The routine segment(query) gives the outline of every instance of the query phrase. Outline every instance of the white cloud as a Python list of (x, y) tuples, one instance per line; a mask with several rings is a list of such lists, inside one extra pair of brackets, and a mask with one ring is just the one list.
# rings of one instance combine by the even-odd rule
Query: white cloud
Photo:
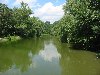
[[(32, 9), (34, 13), (33, 16), (39, 17), (41, 20), (45, 22), (46, 21), (50, 21), (52, 23), (55, 21), (59, 20), (64, 14), (62, 7), (63, 7), (63, 4), (58, 6), (54, 6), (53, 3), (49, 2), (45, 4), (42, 6), (39, 4), (37, 0), (14, 0), (16, 1), (12, 4), (11, 5), (12, 7), (17, 6), (19, 7), (20, 3), (20, 2), (24, 1), (23, 2), (28, 4), (28, 6)], [(0, 2), (4, 3), (5, 4), (9, 4), (10, 2), (10, 0), (0, 0)], [(54, 0), (57, 1), (59, 0)], [(32, 16), (32, 15), (31, 14), (31, 16)]]
[(63, 4), (58, 6), (54, 6), (50, 1), (49, 3), (47, 3), (41, 7), (35, 10), (34, 12), (34, 16), (38, 17), (43, 21), (50, 21), (52, 23), (55, 21), (59, 20), (63, 15), (64, 13), (62, 8), (63, 6)]

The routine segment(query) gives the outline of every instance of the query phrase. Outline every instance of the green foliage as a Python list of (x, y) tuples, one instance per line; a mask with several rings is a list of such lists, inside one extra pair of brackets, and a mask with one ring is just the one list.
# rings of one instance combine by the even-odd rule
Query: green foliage
[(44, 26), (44, 23), (40, 20), (37, 18), (33, 16), (34, 17), (30, 17), (31, 14), (33, 14), (31, 9), (29, 8), (27, 4), (22, 2), (21, 4), (21, 8), (20, 6), (19, 8), (15, 7), (12, 9), (8, 8), (7, 5), (3, 4), (0, 3), (0, 28), (1, 34), (0, 32), (0, 37), (7, 37), (9, 34), (9, 36), (13, 36), (15, 35), (19, 36), (23, 38), (36, 37), (34, 36), (38, 37), (42, 35), (41, 34), (43, 33)]
[(100, 16), (100, 0), (67, 0), (65, 5), (64, 5), (63, 9), (65, 13), (63, 17), (58, 21), (57, 21), (52, 24), (51, 25), (49, 21), (46, 21), (45, 23), (40, 20), (39, 19), (39, 18), (32, 16), (34, 17), (30, 17), (31, 14), (33, 14), (32, 10), (29, 8), (27, 4), (22, 2), (21, 5), (22, 6), (18, 8), (14, 7), (13, 9), (8, 8), (7, 5), (3, 4), (0, 3), (0, 32), (1, 30), (0, 37), (3, 37), (12, 36), (16, 35), (24, 38), (35, 37), (40, 37), (42, 33), (43, 34), (51, 34), (56, 36), (60, 36), (61, 42), (67, 43), (65, 42), (72, 43), (73, 47), (78, 48), (96, 50), (100, 50)]
[[(14, 23), (15, 25), (15, 23), (13, 19), (13, 16), (12, 9), (8, 8), (5, 4), (1, 4), (0, 2), (0, 29), (1, 33), (0, 31), (0, 37), (3, 37), (9, 35), (7, 34), (14, 35), (15, 27)], [(12, 24), (12, 22), (13, 22), (13, 23)]]
[(51, 34), (51, 28), (52, 26), (49, 21), (46, 21), (44, 25), (44, 34)]
[(74, 16), (68, 13), (64, 15), (63, 18), (62, 18), (58, 21), (54, 22), (52, 30), (54, 32), (51, 34), (55, 35), (54, 34), (58, 36), (58, 34), (61, 38), (61, 41), (64, 42), (69, 42), (69, 40), (73, 31), (75, 24), (76, 20), (75, 22)]
[[(100, 25), (99, 27), (100, 23), (100, 0), (67, 0), (66, 3), (63, 8), (65, 13), (63, 17), (59, 22), (55, 23), (54, 24), (53, 30), (58, 34), (62, 37), (60, 38), (64, 37), (63, 39), (65, 42), (69, 42), (73, 44), (73, 47), (77, 48), (88, 49), (94, 50), (98, 50), (100, 49), (99, 45), (100, 47), (100, 29), (99, 31)], [(66, 40), (67, 38), (67, 41)]]

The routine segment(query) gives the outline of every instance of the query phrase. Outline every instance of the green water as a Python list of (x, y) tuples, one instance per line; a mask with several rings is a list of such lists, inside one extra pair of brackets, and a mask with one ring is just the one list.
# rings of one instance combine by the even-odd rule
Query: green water
[(31, 39), (21, 40), (17, 42), (12, 43), (8, 45), (1, 45), (0, 43), (0, 75), (100, 75), (100, 59), (96, 59), (95, 53), (87, 51), (77, 50), (73, 50), (68, 47), (68, 44), (62, 44), (58, 39), (49, 37), (41, 37), (43, 38), (35, 39)]

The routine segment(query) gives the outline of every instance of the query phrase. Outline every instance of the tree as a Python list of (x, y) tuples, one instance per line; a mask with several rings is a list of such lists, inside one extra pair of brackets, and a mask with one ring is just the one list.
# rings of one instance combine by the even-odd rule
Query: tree
[(0, 2), (0, 28), (1, 34), (0, 32), (0, 37), (4, 37), (8, 35), (14, 35), (15, 31), (15, 20), (13, 18), (13, 14), (12, 9), (8, 8), (5, 4), (1, 4)]
[(51, 34), (51, 26), (50, 21), (46, 21), (44, 27), (44, 34)]
[[(92, 0), (94, 1), (90, 0), (68, 0), (68, 2), (66, 2), (66, 5), (64, 7), (65, 14), (67, 14), (68, 11), (71, 15), (73, 15), (76, 21), (72, 34), (72, 38), (75, 46), (78, 44), (81, 48), (88, 49), (89, 49), (96, 47), (92, 45), (94, 44), (93, 41), (94, 40), (96, 36), (100, 36), (98, 35), (96, 35), (95, 32), (98, 32), (99, 24), (100, 24), (99, 20), (100, 20), (99, 16), (100, 18), (100, 9), (97, 8), (100, 6), (100, 1), (98, 0)], [(96, 29), (97, 31), (95, 31)]]
[(32, 12), (30, 8), (29, 8), (27, 4), (22, 2), (21, 5), (21, 7), (19, 8), (15, 8), (17, 7), (13, 8), (13, 10), (14, 18), (16, 22), (16, 26), (17, 30), (16, 29), (16, 34), (23, 37), (28, 37), (28, 31), (29, 31), (27, 27), (28, 27), (29, 23), (29, 20), (30, 16), (28, 15), (32, 14)]
[(21, 7), (17, 8), (18, 7), (14, 7), (13, 9), (8, 8), (7, 5), (3, 4), (0, 3), (0, 31), (1, 29), (0, 37), (14, 36), (15, 35), (19, 36), (23, 38), (36, 37), (34, 36), (38, 37), (41, 36), (42, 32), (43, 34), (44, 26), (44, 22), (42, 22), (39, 18), (32, 16), (34, 17), (30, 17), (30, 16), (32, 13), (32, 11), (26, 3), (21, 2)]
[(100, 0), (67, 0), (65, 5), (64, 5), (63, 9), (65, 13), (63, 17), (63, 18), (60, 19), (59, 22), (55, 22), (53, 26), (52, 31), (53, 29), (55, 34), (59, 34), (61, 38), (62, 41), (63, 39), (63, 42), (68, 42), (72, 43), (73, 47), (75, 48), (79, 48), (79, 49), (81, 48), (87, 50), (87, 49), (91, 50), (93, 49), (95, 51), (100, 49), (100, 42), (96, 40), (100, 40), (99, 37), (100, 39), (100, 29), (99, 31), (100, 25), (99, 27), (100, 23), (100, 12), (99, 14), (100, 10), (99, 8), (100, 6)]

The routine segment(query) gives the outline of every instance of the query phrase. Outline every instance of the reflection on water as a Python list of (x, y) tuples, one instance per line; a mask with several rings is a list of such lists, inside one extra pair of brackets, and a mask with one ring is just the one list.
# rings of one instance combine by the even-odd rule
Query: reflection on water
[(73, 50), (68, 47), (68, 44), (63, 44), (56, 41), (55, 43), (59, 53), (61, 54), (60, 64), (62, 69), (61, 75), (100, 75), (100, 58), (99, 60), (97, 59), (96, 58), (95, 53), (90, 52), (86, 51), (78, 50)]
[(44, 49), (39, 51), (40, 52), (36, 55), (32, 55), (31, 51), (29, 54), (28, 54), (31, 59), (29, 59), (33, 62), (30, 64), (29, 71), (28, 73), (31, 72), (30, 75), (32, 74), (37, 75), (42, 75), (40, 74), (45, 75), (62, 75), (60, 74), (61, 72), (61, 71), (59, 63), (59, 59), (60, 55), (57, 51), (56, 47), (51, 43), (48, 44), (44, 44)]
[[(36, 43), (34, 43), (30, 42), (33, 40), (29, 41), (31, 40), (24, 41), (24, 43), (22, 42), (19, 43), (19, 42), (15, 45), (7, 46), (9, 47), (5, 48), (4, 47), (0, 49), (1, 55), (5, 57), (3, 58), (1, 57), (0, 59), (4, 61), (2, 62), (0, 62), (0, 64), (2, 67), (0, 70), (0, 72), (1, 70), (0, 75), (34, 75), (32, 74), (37, 75), (61, 75), (61, 68), (59, 62), (59, 58), (62, 56), (58, 53), (57, 49), (52, 42), (53, 41), (49, 41), (43, 40), (43, 39), (39, 41), (35, 41), (36, 39), (32, 41)], [(7, 62), (11, 61), (9, 62), (11, 62), (9, 66), (7, 63)], [(24, 45), (25, 41), (29, 45), (25, 45), (25, 43)], [(24, 48), (18, 48), (22, 46)], [(6, 65), (7, 67), (7, 68), (5, 67)], [(31, 44), (31, 48), (30, 46)], [(40, 42), (41, 41), (43, 42)], [(33, 44), (33, 47), (32, 45)], [(29, 50), (26, 50), (27, 49)]]
[(52, 62), (54, 58), (54, 60), (56, 60), (60, 58), (61, 56), (58, 52), (56, 46), (55, 48), (54, 44), (51, 43), (47, 45), (46, 43), (45, 46), (44, 50), (41, 50), (39, 53), (40, 57), (41, 57), (46, 61)]
[(68, 48), (67, 44), (63, 44), (58, 41), (58, 39), (44, 38), (40, 38), (42, 39), (31, 39), (23, 40), (13, 43), (9, 45), (1, 46), (0, 49), (0, 75), (100, 75), (100, 60), (96, 59), (95, 57), (95, 53), (84, 51), (72, 50)]

